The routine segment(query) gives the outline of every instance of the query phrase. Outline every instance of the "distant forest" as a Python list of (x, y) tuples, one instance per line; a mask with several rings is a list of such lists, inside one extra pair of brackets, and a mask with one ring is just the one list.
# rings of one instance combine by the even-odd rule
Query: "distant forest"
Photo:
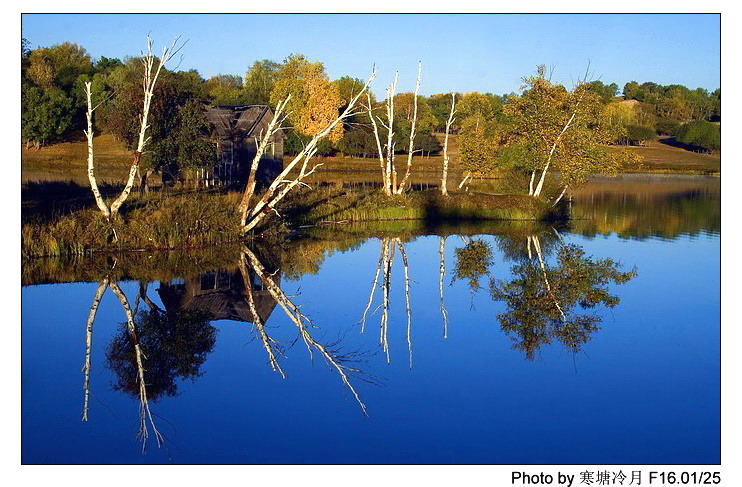
[[(207, 140), (212, 130), (204, 114), (204, 105), (235, 106), (260, 104), (274, 106), (289, 93), (293, 94), (286, 153), (298, 152), (310, 132), (306, 125), (312, 117), (311, 110), (342, 110), (347, 102), (365, 83), (348, 75), (332, 81), (328, 78), (323, 63), (310, 61), (297, 53), (279, 62), (271, 60), (256, 61), (242, 74), (221, 74), (205, 80), (196, 70), (164, 72), (157, 85), (151, 132), (150, 163), (152, 167), (175, 161), (184, 166), (201, 164), (214, 155)], [(138, 127), (137, 110), (142, 96), (140, 60), (136, 57), (121, 59), (103, 57), (94, 60), (83, 47), (69, 42), (31, 50), (29, 41), (23, 38), (21, 64), (22, 90), (22, 136), (27, 146), (39, 148), (46, 144), (79, 138), (85, 124), (85, 82), (92, 80), (95, 97), (101, 105), (97, 112), (95, 131), (112, 134), (130, 148), (135, 142)], [(635, 145), (662, 135), (670, 135), (690, 149), (709, 152), (720, 149), (721, 92), (683, 86), (631, 81), (623, 86), (622, 97), (617, 84), (591, 80), (586, 87), (600, 99), (603, 106), (596, 122), (613, 128), (608, 144)], [(474, 93), (456, 93), (456, 119), (451, 128), (452, 133), (466, 134), (467, 120), (482, 120), (503, 126), (511, 122), (506, 105), (519, 94)], [(444, 131), (451, 106), (451, 92), (418, 97), (417, 131), (414, 150), (424, 155), (437, 153), (442, 149), (434, 133)], [(329, 156), (338, 153), (358, 157), (375, 157), (377, 150), (374, 138), (362, 113), (348, 121), (319, 145), (318, 156)], [(395, 94), (395, 129), (400, 141), (408, 140), (414, 97), (412, 93)], [(410, 149), (401, 143), (396, 151), (405, 152)]]

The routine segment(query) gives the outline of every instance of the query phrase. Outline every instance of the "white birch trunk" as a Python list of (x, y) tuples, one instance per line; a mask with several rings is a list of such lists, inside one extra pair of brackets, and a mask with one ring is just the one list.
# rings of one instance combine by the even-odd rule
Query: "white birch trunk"
[(296, 325), (303, 340), (309, 351), (311, 358), (313, 349), (319, 352), (324, 358), (339, 374), (345, 386), (349, 389), (360, 406), (364, 415), (367, 415), (367, 410), (359, 395), (349, 380), (348, 371), (354, 371), (341, 363), (336, 356), (323, 345), (317, 342), (310, 334), (307, 329), (307, 324), (311, 324), (310, 320), (300, 312), (299, 307), (292, 302), (275, 282), (254, 253), (244, 246), (243, 253), (247, 258), (254, 271), (260, 276), (263, 283), (268, 291), (291, 321)]
[(361, 328), (360, 332), (363, 333), (365, 329), (366, 318), (372, 304), (380, 273), (383, 262), (383, 249), (381, 253), (374, 278), (368, 301), (363, 313), (361, 320)]
[[(283, 170), (269, 186), (262, 197), (249, 212), (243, 229), (245, 233), (256, 227), (271, 211), (275, 211), (275, 207), (286, 195), (293, 188), (300, 183), (302, 179), (311, 174), (320, 164), (315, 165), (309, 172), (305, 171), (308, 161), (316, 154), (318, 142), (332, 131), (336, 125), (354, 114), (353, 110), (358, 100), (367, 90), (369, 85), (376, 75), (376, 68), (374, 67), (370, 76), (362, 89), (352, 98), (342, 114), (326, 125), (320, 132), (316, 133), (303, 149), (286, 166)], [(298, 178), (288, 181), (288, 189), (279, 191), (280, 186), (287, 183), (286, 179), (290, 172), (301, 162), (303, 162), (302, 171)]]
[(97, 183), (94, 170), (93, 127), (93, 114), (94, 108), (92, 104), (92, 95), (91, 82), (85, 82), (85, 88), (87, 104), (86, 119), (87, 117), (87, 128), (84, 132), (87, 138), (87, 147), (88, 151), (87, 162), (87, 173), (91, 189), (98, 207), (107, 220), (110, 216), (110, 211), (103, 199), (100, 193)]
[(416, 134), (416, 127), (418, 107), (418, 96), (421, 78), (421, 62), (419, 62), (418, 69), (418, 73), (414, 95), (414, 99), (413, 120), (412, 120), (407, 158), (407, 165), (405, 174), (397, 190), (397, 194), (403, 193), (410, 175), (414, 151), (414, 142)]
[(448, 167), (449, 163), (448, 146), (451, 125), (455, 119), (454, 117), (455, 111), (455, 93), (451, 93), (452, 100), (450, 113), (446, 124), (444, 144), (444, 149), (443, 166), (441, 188), (441, 192), (444, 196), (448, 196), (447, 183)]
[(440, 263), (439, 268), (439, 286), (440, 304), (440, 308), (443, 319), (444, 328), (442, 337), (447, 338), (448, 326), (448, 315), (444, 300), (444, 287), (445, 265), (445, 245), (446, 237), (440, 237), (439, 250)]
[(279, 364), (276, 354), (276, 342), (269, 336), (265, 330), (265, 324), (258, 313), (254, 298), (253, 291), (245, 255), (243, 253), (238, 264), (245, 290), (245, 294), (248, 303), (248, 307), (253, 318), (253, 323), (261, 339), (262, 344), (268, 355), (269, 363), (273, 371), (278, 372), (284, 380), (286, 376)]
[(412, 369), (413, 363), (412, 343), (411, 336), (411, 316), (410, 293), (410, 283), (408, 259), (402, 243), (400, 239), (396, 239), (399, 250), (402, 257), (405, 282), (405, 291), (406, 309), (407, 321), (406, 338), (408, 346), (409, 368)]
[(367, 109), (369, 117), (371, 121), (374, 135), (377, 146), (378, 155), (381, 169), (383, 186), (383, 190), (388, 197), (391, 194), (388, 176), (386, 169), (386, 162), (380, 139), (376, 120), (371, 108), (371, 101), (370, 94), (367, 93)]
[(139, 344), (137, 331), (132, 312), (125, 295), (116, 282), (112, 281), (109, 286), (120, 302), (125, 312), (128, 330), (134, 345), (134, 349), (137, 366), (137, 380), (139, 384), (140, 414), (140, 427), (138, 435), (142, 442), (142, 449), (144, 451), (149, 433), (147, 425), (148, 420), (155, 435), (158, 447), (164, 443), (164, 438), (160, 433), (155, 424), (149, 405), (146, 386), (145, 373), (143, 362), (144, 355)]
[(568, 187), (569, 186), (565, 185), (559, 196), (557, 198), (552, 205), (552, 207), (555, 207), (559, 202), (562, 198), (568, 189)]
[(111, 215), (115, 216), (121, 206), (126, 200), (131, 192), (144, 149), (150, 138), (146, 136), (146, 132), (149, 127), (148, 120), (153, 94), (157, 80), (163, 67), (179, 50), (179, 48), (175, 49), (179, 38), (175, 39), (170, 47), (164, 47), (156, 69), (153, 74), (155, 58), (152, 52), (152, 40), (148, 35), (147, 40), (147, 52), (143, 60), (144, 68), (144, 72), (142, 84), (144, 93), (143, 106), (140, 122), (140, 127), (137, 146), (127, 180), (126, 184), (122, 192), (112, 204), (110, 209)]
[(256, 185), (256, 175), (259, 163), (269, 143), (272, 139), (277, 131), (281, 129), (282, 124), (285, 119), (284, 111), (291, 97), (290, 93), (284, 100), (278, 103), (274, 116), (269, 125), (264, 136), (261, 139), (256, 149), (256, 153), (250, 166), (248, 180), (239, 207), (241, 214), (241, 226), (245, 226), (247, 222), (249, 207), (249, 203), (254, 193)]

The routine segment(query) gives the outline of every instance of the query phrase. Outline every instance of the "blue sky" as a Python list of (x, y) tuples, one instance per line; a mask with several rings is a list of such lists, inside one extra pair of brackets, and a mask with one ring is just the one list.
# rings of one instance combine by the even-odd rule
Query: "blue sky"
[(622, 88), (627, 81), (652, 81), (662, 84), (675, 83), (712, 90), (720, 86), (720, 17), (716, 15), (417, 15), (213, 15), (204, 14), (182, 15), (39, 15), (23, 15), (23, 35), (35, 47), (70, 41), (83, 45), (94, 58), (102, 56), (122, 58), (139, 53), (145, 44), (145, 35), (151, 32), (158, 50), (177, 35), (189, 40), (180, 69), (197, 69), (203, 78), (222, 73), (243, 75), (250, 64), (257, 59), (281, 60), (291, 53), (303, 53), (311, 60), (323, 61), (332, 80), (345, 75), (365, 78), (375, 62), (380, 70), (372, 91), (381, 95), (397, 69), (400, 74), (398, 91), (413, 91), (417, 60), (423, 61), (422, 94), (480, 91), (500, 94), (518, 91), (521, 77), (533, 73), (537, 64), (557, 65), (552, 79), (571, 87), (574, 79), (582, 75), (589, 59), (595, 77), (607, 83), (615, 82)]

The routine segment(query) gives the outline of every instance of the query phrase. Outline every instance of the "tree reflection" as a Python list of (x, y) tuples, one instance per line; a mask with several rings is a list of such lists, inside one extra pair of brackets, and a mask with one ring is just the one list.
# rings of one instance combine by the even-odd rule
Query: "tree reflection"
[(455, 249), (455, 263), (453, 277), (453, 281), (460, 280), (464, 280), (468, 281), (470, 292), (470, 305), (473, 309), (473, 304), (474, 294), (481, 288), (480, 279), (489, 274), (489, 268), (492, 263), (493, 257), (493, 251), (489, 244), (483, 240), (479, 239), (470, 239), (464, 247)]
[(389, 317), (392, 268), (397, 249), (402, 257), (405, 285), (406, 318), (407, 316), (406, 337), (408, 347), (409, 367), (412, 368), (412, 340), (411, 336), (412, 324), (410, 293), (410, 285), (409, 262), (403, 242), (400, 238), (382, 238), (380, 255), (368, 300), (361, 319), (361, 334), (365, 331), (366, 318), (373, 302), (375, 291), (381, 274), (382, 302), (380, 306), (382, 310), (380, 321), (380, 342), (388, 364), (390, 360), (390, 354), (388, 340)]
[(210, 317), (207, 313), (197, 310), (140, 311), (135, 320), (136, 335), (124, 330), (118, 334), (109, 345), (106, 354), (108, 366), (114, 371), (118, 379), (113, 388), (134, 395), (139, 395), (138, 368), (134, 339), (138, 340), (139, 347), (146, 352), (147, 395), (150, 400), (155, 400), (164, 396), (172, 397), (178, 394), (178, 380), (194, 380), (204, 374), (199, 370), (215, 345), (217, 330), (209, 323)]
[[(360, 406), (364, 415), (367, 415), (367, 409), (350, 380), (351, 375), (364, 376), (363, 371), (354, 365), (362, 361), (364, 353), (343, 351), (339, 348), (339, 341), (328, 345), (318, 342), (308, 330), (314, 327), (311, 321), (282, 289), (257, 256), (249, 247), (243, 245), (243, 252), (241, 262), (241, 269), (250, 267), (259, 278), (264, 286), (284, 313), (297, 328), (299, 335), (306, 346), (311, 359), (315, 351), (325, 360), (328, 365), (338, 373), (343, 383), (350, 391)], [(277, 370), (283, 375), (283, 371), (279, 367)], [(274, 359), (269, 349), (269, 356)]]
[(575, 354), (600, 328), (601, 317), (596, 314), (579, 313), (580, 310), (592, 309), (601, 304), (609, 308), (615, 307), (619, 302), (619, 297), (610, 293), (608, 285), (623, 284), (637, 276), (636, 270), (625, 272), (619, 271), (619, 264), (610, 259), (594, 260), (586, 255), (582, 248), (573, 244), (561, 246), (556, 255), (557, 265), (551, 266), (545, 262), (539, 236), (530, 236), (526, 247), (532, 249), (536, 256), (512, 267), (513, 278), (509, 281), (490, 280), (490, 290), (493, 300), (505, 302), (507, 312), (497, 315), (501, 328), (515, 343), (514, 348), (523, 351), (529, 360), (533, 360), (536, 352), (542, 345), (551, 343), (555, 338)]

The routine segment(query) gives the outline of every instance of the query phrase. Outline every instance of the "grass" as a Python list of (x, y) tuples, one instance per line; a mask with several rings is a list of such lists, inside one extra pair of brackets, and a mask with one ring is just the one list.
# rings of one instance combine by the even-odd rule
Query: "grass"
[[(26, 258), (67, 255), (80, 255), (94, 251), (110, 251), (194, 248), (243, 240), (237, 207), (241, 195), (235, 191), (227, 193), (198, 191), (159, 191), (146, 195), (132, 194), (121, 210), (121, 215), (110, 221), (106, 220), (95, 207), (87, 188), (70, 183), (31, 183), (23, 187), (22, 257)], [(290, 196), (278, 209), (281, 217), (272, 216), (259, 231), (269, 234), (284, 234), (284, 229), (337, 221), (421, 220), (427, 225), (446, 221), (503, 220), (543, 220), (554, 216), (546, 205), (527, 196), (459, 193), (446, 198), (435, 191), (420, 191), (387, 198), (377, 190), (344, 190), (326, 186), (317, 189), (300, 191)], [(117, 193), (113, 187), (109, 199)]]
[(624, 147), (643, 157), (643, 161), (640, 167), (628, 166), (623, 169), (627, 172), (679, 173), (686, 174), (720, 174), (721, 157), (720, 153), (707, 154), (691, 151), (674, 145), (674, 139), (670, 137), (663, 137), (656, 141), (649, 141), (644, 147)]
[[(37, 150), (32, 148), (27, 149), (24, 143), (21, 144), (22, 182), (73, 181), (80, 184), (87, 184), (87, 144), (85, 140), (81, 139), (49, 145)], [(118, 141), (110, 134), (102, 134), (94, 138), (94, 144), (96, 167), (96, 176), (99, 183), (123, 183), (127, 177), (132, 160), (132, 153), (126, 149), (122, 143)]]
[(285, 212), (289, 220), (298, 224), (314, 224), (331, 221), (344, 222), (397, 220), (418, 220), (435, 221), (458, 220), (544, 220), (553, 216), (548, 206), (528, 196), (522, 195), (494, 195), (471, 193), (453, 193), (448, 197), (444, 197), (437, 190), (419, 191), (388, 197), (377, 190), (345, 190), (325, 187), (317, 190), (298, 193), (288, 203)]
[[(23, 143), (21, 151), (23, 181), (71, 181), (87, 185), (86, 163), (87, 149), (84, 139), (47, 146), (39, 150), (27, 149)], [(674, 146), (670, 137), (664, 137), (657, 141), (651, 141), (644, 147), (630, 147), (629, 149), (644, 157), (641, 167), (627, 166), (624, 170), (628, 172), (684, 173), (691, 174), (720, 174), (720, 154), (702, 154)], [(309, 180), (316, 182), (327, 182), (341, 186), (347, 182), (363, 184), (380, 180), (379, 160), (375, 158), (344, 157), (337, 156), (320, 159), (324, 166)], [(109, 133), (95, 137), (96, 171), (99, 181), (114, 184), (121, 183), (125, 180), (131, 160), (131, 153)], [(416, 156), (413, 161), (411, 183), (426, 187), (439, 184), (443, 161), (442, 155), (435, 155), (428, 157)], [(458, 166), (458, 135), (451, 135), (449, 142), (450, 165), (449, 184), (453, 188), (459, 183), (462, 173)], [(399, 156), (400, 167), (405, 164), (405, 157)], [(442, 144), (444, 134), (436, 134)], [(157, 178), (153, 177), (152, 184), (159, 184)]]
[(108, 222), (95, 207), (75, 208), (66, 212), (45, 217), (26, 216), (27, 222), (22, 224), (22, 258), (67, 255), (79, 255), (97, 250), (116, 251), (143, 249), (195, 248), (235, 241), (241, 237), (236, 206), (239, 199), (238, 194), (198, 193), (183, 193), (179, 194), (158, 193), (148, 196), (133, 195), (121, 209), (121, 215)]

